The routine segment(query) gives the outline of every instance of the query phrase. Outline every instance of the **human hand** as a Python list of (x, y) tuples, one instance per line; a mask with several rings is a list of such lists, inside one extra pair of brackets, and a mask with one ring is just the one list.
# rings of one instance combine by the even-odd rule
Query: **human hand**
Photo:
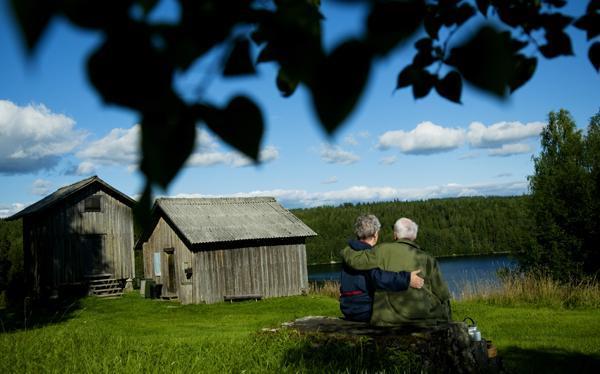
[(421, 272), (420, 268), (419, 270), (412, 271), (410, 277), (410, 287), (418, 289), (422, 288), (424, 284), (424, 279), (417, 275), (417, 274)]

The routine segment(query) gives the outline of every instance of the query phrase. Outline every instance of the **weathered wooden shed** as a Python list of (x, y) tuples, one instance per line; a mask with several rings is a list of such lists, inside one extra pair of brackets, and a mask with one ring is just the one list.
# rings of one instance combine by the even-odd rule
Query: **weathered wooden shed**
[(151, 229), (142, 237), (137, 246), (143, 248), (145, 278), (162, 285), (162, 297), (177, 298), (183, 303), (213, 303), (231, 298), (257, 297), (266, 298), (301, 294), (308, 286), (305, 241), (316, 234), (298, 218), (279, 204), (271, 196), (250, 198), (204, 198), (200, 199), (166, 198), (157, 199), (153, 208)]
[(23, 218), (23, 228), (24, 266), (28, 290), (35, 296), (45, 297), (55, 293), (64, 286), (84, 285), (91, 279), (98, 276), (113, 279), (122, 280), (134, 277), (134, 245), (132, 207), (135, 201), (111, 186), (97, 176), (93, 176), (62, 188), (8, 218), (12, 220)]

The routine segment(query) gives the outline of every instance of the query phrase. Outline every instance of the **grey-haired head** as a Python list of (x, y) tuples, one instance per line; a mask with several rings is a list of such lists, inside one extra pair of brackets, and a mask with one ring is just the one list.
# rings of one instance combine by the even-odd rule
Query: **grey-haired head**
[(416, 240), (418, 231), (418, 225), (413, 221), (407, 218), (402, 218), (398, 219), (394, 225), (394, 235), (396, 239), (407, 239), (412, 241)]
[(354, 231), (357, 238), (361, 240), (373, 237), (378, 233), (381, 228), (381, 224), (376, 216), (371, 214), (366, 215), (362, 215), (357, 218), (355, 222)]

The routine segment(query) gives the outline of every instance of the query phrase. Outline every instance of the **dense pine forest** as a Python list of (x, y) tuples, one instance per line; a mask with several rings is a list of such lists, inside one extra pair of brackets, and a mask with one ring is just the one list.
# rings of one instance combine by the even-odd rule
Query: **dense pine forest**
[(6, 292), (13, 295), (19, 292), (20, 285), (22, 281), (23, 261), (22, 232), (22, 224), (21, 220), (15, 221), (10, 221), (0, 220), (0, 306), (3, 305)]
[(359, 214), (374, 214), (380, 219), (382, 226), (380, 241), (392, 241), (392, 225), (398, 218), (405, 217), (413, 219), (419, 226), (418, 242), (422, 248), (436, 256), (471, 255), (523, 251), (530, 247), (532, 238), (530, 234), (533, 223), (526, 208), (528, 196), (517, 197), (472, 197), (439, 199), (405, 202), (398, 201), (375, 203), (347, 204), (335, 207), (331, 206), (292, 210), (298, 217), (319, 234), (317, 237), (309, 239), (307, 245), (308, 263), (323, 263), (340, 260), (338, 253), (345, 245), (346, 241), (353, 237), (353, 223)]

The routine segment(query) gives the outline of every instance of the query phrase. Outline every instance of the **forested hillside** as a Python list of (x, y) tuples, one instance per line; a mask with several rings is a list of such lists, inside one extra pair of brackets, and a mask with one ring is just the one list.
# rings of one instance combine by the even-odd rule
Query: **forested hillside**
[[(413, 219), (419, 226), (419, 233), (417, 241), (425, 250), (437, 256), (453, 255), (485, 254), (494, 252), (519, 251), (528, 249), (531, 243), (532, 221), (526, 210), (527, 195), (520, 197), (477, 197), (438, 199), (425, 201), (352, 204), (292, 210), (296, 215), (320, 235), (307, 241), (307, 254), (309, 263), (323, 263), (340, 260), (338, 253), (345, 245), (347, 240), (353, 237), (353, 225), (357, 215), (370, 213), (376, 215), (382, 223), (381, 241), (392, 241), (392, 226), (397, 219), (404, 216)], [(0, 294), (9, 287), (10, 281), (22, 271), (22, 234), (20, 221), (12, 222), (0, 220)]]
[(335, 207), (332, 206), (292, 210), (298, 217), (320, 235), (307, 241), (307, 254), (309, 263), (322, 263), (340, 260), (338, 253), (345, 245), (346, 241), (353, 236), (353, 223), (359, 214), (374, 214), (380, 219), (382, 226), (380, 241), (392, 241), (392, 225), (398, 218), (405, 217), (413, 219), (419, 226), (419, 233), (417, 241), (425, 250), (437, 256), (454, 255), (484, 254), (496, 252), (510, 252), (526, 250), (531, 242), (531, 228), (533, 223), (526, 209), (527, 195), (517, 197), (473, 197), (438, 199), (422, 201), (402, 202), (398, 201), (377, 203), (347, 204)]
[(6, 291), (13, 292), (18, 292), (18, 284), (22, 277), (23, 265), (22, 232), (22, 224), (21, 220), (15, 221), (10, 221), (0, 220), (0, 306), (3, 306)]

